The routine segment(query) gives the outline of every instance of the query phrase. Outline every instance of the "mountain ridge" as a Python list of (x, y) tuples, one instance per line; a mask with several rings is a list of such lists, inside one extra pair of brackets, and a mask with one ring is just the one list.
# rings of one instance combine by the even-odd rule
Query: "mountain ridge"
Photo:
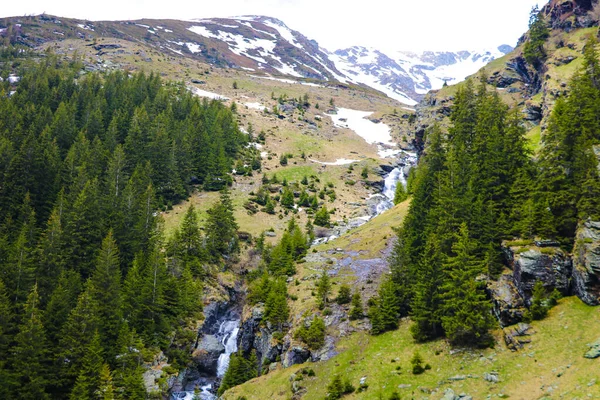
[[(142, 40), (165, 52), (194, 58), (219, 67), (235, 68), (250, 72), (289, 76), (298, 78), (358, 85), (372, 88), (408, 105), (416, 105), (429, 90), (442, 88), (444, 82), (455, 83), (476, 72), (488, 62), (505, 54), (512, 47), (504, 45), (492, 50), (447, 52), (425, 51), (419, 53), (403, 51), (386, 51), (358, 46), (332, 51), (320, 46), (318, 42), (289, 27), (282, 21), (274, 17), (250, 15), (227, 18), (204, 18), (185, 20), (161, 20), (145, 19), (129, 21), (99, 21), (95, 22), (42, 15), (39, 19), (53, 24), (49, 37), (41, 38), (31, 34), (31, 29), (37, 28), (33, 23), (20, 39), (22, 44), (36, 46), (47, 40), (73, 37), (85, 40), (93, 40), (98, 37), (112, 36), (136, 42)], [(7, 26), (0, 36), (7, 36), (25, 30), (23, 25), (8, 33)], [(368, 59), (357, 57), (359, 53), (368, 53)], [(18, 16), (9, 20), (19, 20)]]

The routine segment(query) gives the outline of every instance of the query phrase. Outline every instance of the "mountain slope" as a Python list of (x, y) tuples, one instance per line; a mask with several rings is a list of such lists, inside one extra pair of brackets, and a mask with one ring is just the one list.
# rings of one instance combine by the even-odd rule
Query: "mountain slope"
[(342, 50), (338, 50), (330, 56), (336, 65), (351, 81), (364, 84), (377, 89), (402, 102), (414, 104), (432, 89), (439, 89), (445, 84), (454, 84), (461, 81), (495, 59), (499, 58), (512, 51), (512, 47), (504, 45), (493, 50), (478, 52), (461, 51), (457, 52), (424, 52), (420, 54), (400, 51), (386, 54), (374, 48), (356, 47)]
[(506, 54), (511, 48), (505, 45), (489, 51), (429, 52), (418, 54), (398, 51), (385, 53), (379, 50), (356, 47), (330, 52), (300, 33), (291, 29), (278, 19), (262, 16), (247, 16), (179, 21), (169, 20), (109, 21), (94, 22), (65, 19), (43, 15), (33, 21), (26, 21), (5, 31), (0, 31), (0, 35), (15, 38), (15, 42), (33, 46), (37, 46), (48, 40), (61, 40), (73, 38), (89, 40), (100, 37), (114, 37), (138, 43), (142, 42), (168, 54), (191, 57), (218, 67), (234, 68), (254, 73), (284, 75), (293, 77), (360, 85), (378, 90), (405, 104), (414, 105), (431, 89), (440, 89), (445, 82), (451, 84), (460, 81), (494, 59)]

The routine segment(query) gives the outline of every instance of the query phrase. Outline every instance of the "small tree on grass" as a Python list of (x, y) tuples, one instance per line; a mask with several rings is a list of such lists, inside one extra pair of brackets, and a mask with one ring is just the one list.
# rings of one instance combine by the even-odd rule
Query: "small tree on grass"
[(341, 398), (347, 394), (353, 393), (355, 390), (354, 386), (350, 382), (347, 377), (343, 382), (339, 375), (335, 375), (333, 379), (327, 387), (327, 393), (326, 400), (336, 400)]
[(338, 295), (336, 299), (336, 302), (341, 305), (342, 304), (346, 304), (350, 303), (352, 299), (350, 286), (346, 285), (342, 285), (339, 290)]
[(295, 336), (302, 341), (307, 344), (310, 349), (315, 350), (321, 348), (324, 344), (326, 327), (323, 319), (318, 316), (314, 318), (309, 327), (302, 325), (297, 331)]
[(351, 309), (349, 315), (350, 320), (355, 320), (360, 319), (364, 317), (364, 315), (361, 297), (359, 293), (355, 293), (352, 297), (351, 304)]
[(324, 270), (321, 275), (320, 279), (317, 283), (317, 292), (318, 300), (317, 298), (319, 309), (323, 309), (328, 301), (328, 297), (330, 293), (331, 289), (331, 282), (328, 273)]
[(530, 315), (532, 320), (539, 320), (543, 319), (547, 316), (548, 312), (548, 308), (545, 303), (546, 297), (546, 292), (543, 285), (542, 281), (537, 281), (534, 286), (532, 294), (532, 303), (529, 310)]
[(419, 352), (415, 352), (411, 360), (412, 372), (413, 374), (417, 375), (421, 374), (426, 371), (423, 365), (423, 360)]
[(314, 224), (318, 226), (325, 227), (329, 227), (330, 225), (330, 216), (329, 212), (326, 207), (327, 206), (322, 206), (316, 213), (314, 219)]
[(403, 202), (408, 198), (408, 194), (404, 186), (401, 182), (399, 182), (396, 187), (394, 200), (394, 204), (396, 205)]
[(365, 166), (362, 171), (361, 173), (361, 177), (364, 179), (367, 179), (368, 177), (369, 171), (368, 173), (368, 168), (369, 167)]

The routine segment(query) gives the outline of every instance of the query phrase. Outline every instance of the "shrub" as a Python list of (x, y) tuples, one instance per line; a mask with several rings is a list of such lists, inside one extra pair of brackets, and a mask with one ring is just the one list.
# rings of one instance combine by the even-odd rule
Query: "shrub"
[(346, 304), (350, 303), (352, 299), (350, 286), (346, 285), (342, 285), (339, 290), (338, 295), (336, 299), (336, 302), (341, 305), (342, 304)]
[(411, 360), (412, 372), (414, 375), (418, 375), (424, 373), (425, 369), (422, 364), (423, 364), (423, 360), (421, 356), (418, 352), (415, 352)]

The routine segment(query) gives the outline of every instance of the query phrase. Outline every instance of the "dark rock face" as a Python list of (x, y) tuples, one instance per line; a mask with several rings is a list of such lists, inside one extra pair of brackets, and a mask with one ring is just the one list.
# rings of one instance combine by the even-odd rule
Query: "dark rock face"
[(309, 350), (303, 347), (299, 346), (294, 346), (286, 353), (283, 362), (283, 366), (286, 368), (294, 365), (301, 364), (305, 362), (310, 358), (311, 354)]
[(507, 252), (509, 264), (513, 270), (513, 276), (514, 282), (519, 293), (524, 299), (526, 304), (530, 306), (532, 291), (534, 286), (537, 281), (542, 281), (545, 287), (548, 291), (556, 289), (564, 295), (569, 294), (572, 265), (571, 259), (559, 248), (547, 248), (552, 251), (542, 253), (541, 251), (534, 248), (521, 253), (515, 253), (513, 248), (509, 248)]
[(492, 300), (494, 314), (500, 323), (502, 327), (513, 325), (521, 321), (526, 310), (524, 301), (514, 283), (512, 274), (503, 274), (497, 281), (493, 281), (488, 284), (488, 291)]
[(220, 355), (225, 349), (220, 340), (215, 335), (204, 335), (197, 347), (192, 356), (195, 363), (200, 371), (212, 375), (216, 375), (217, 371), (217, 362)]
[(272, 333), (268, 326), (264, 326), (262, 322), (264, 315), (264, 310), (262, 306), (257, 306), (252, 309), (250, 317), (243, 322), (238, 335), (238, 348), (245, 353), (249, 353), (254, 349), (259, 360), (261, 368), (271, 363), (276, 361), (278, 356), (282, 353), (282, 345), (273, 339)]
[(588, 221), (579, 225), (576, 235), (576, 243), (573, 256), (573, 261), (574, 265), (573, 272), (573, 281), (574, 291), (577, 296), (588, 305), (600, 305), (600, 222)]

